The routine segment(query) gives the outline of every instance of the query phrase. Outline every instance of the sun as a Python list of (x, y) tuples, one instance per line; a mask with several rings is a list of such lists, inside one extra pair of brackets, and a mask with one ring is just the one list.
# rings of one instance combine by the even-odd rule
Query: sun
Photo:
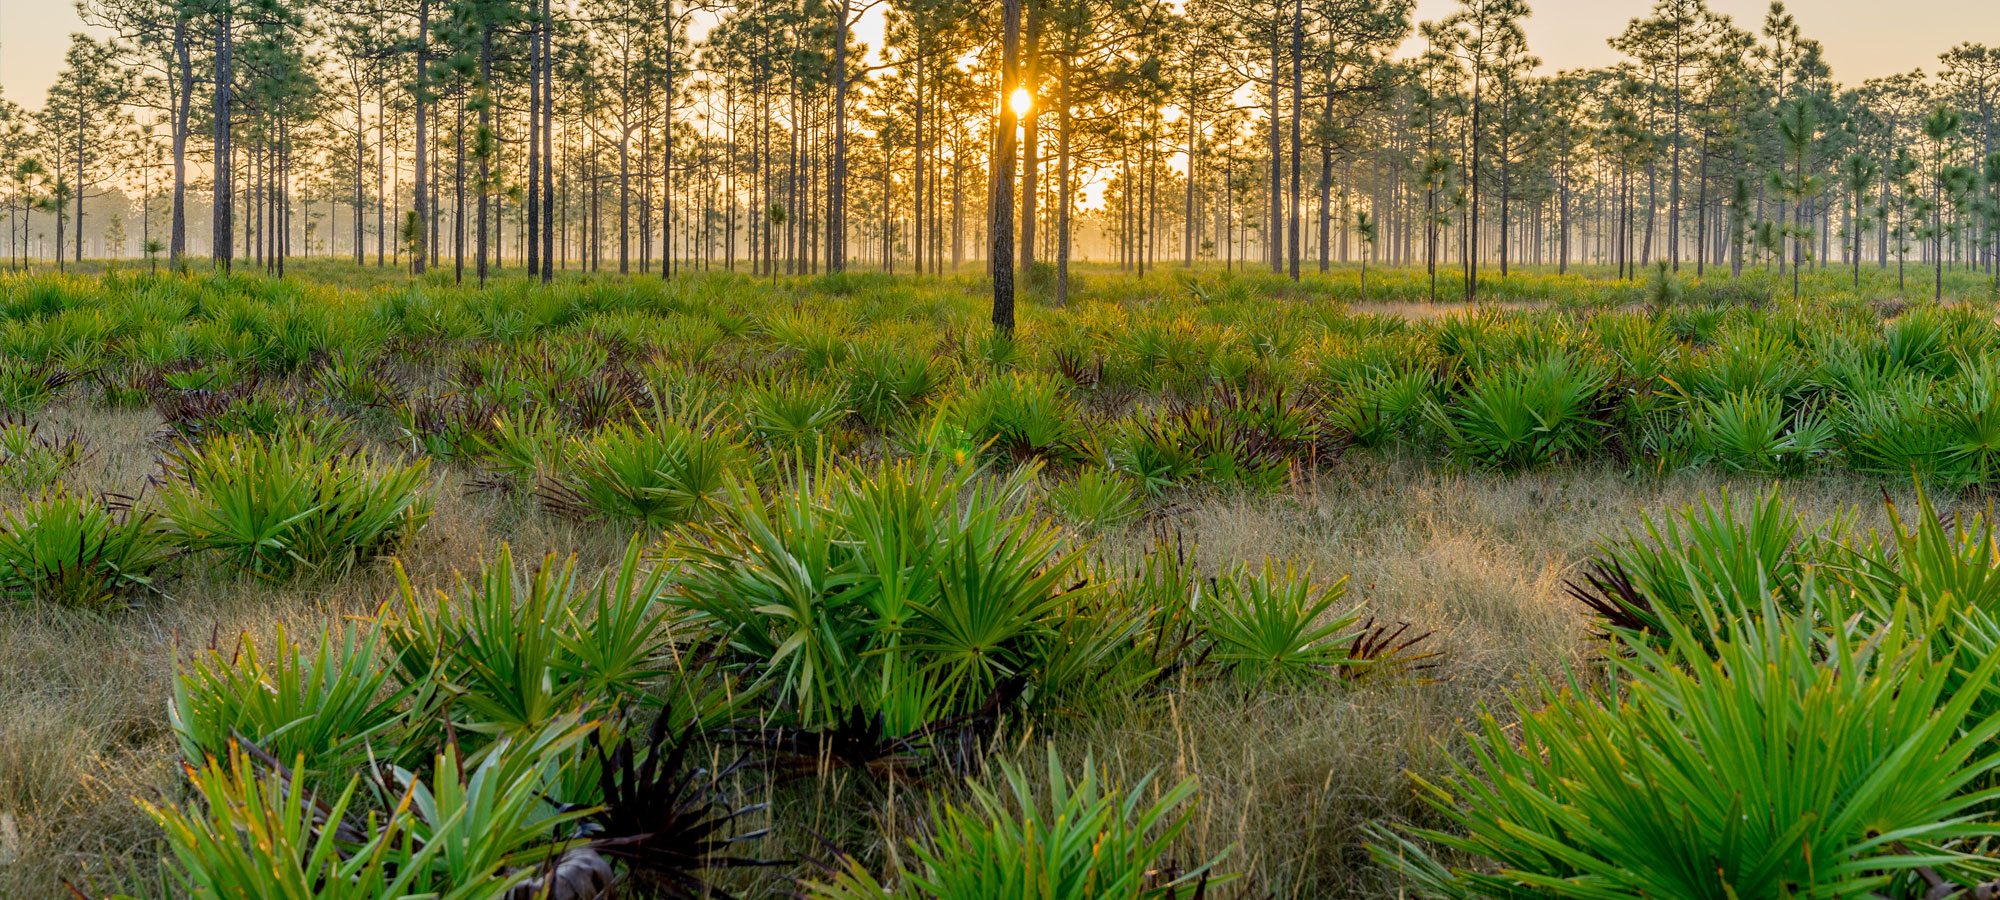
[(1017, 116), (1025, 116), (1032, 110), (1034, 101), (1033, 93), (1023, 86), (1015, 89), (1009, 97), (1009, 106)]

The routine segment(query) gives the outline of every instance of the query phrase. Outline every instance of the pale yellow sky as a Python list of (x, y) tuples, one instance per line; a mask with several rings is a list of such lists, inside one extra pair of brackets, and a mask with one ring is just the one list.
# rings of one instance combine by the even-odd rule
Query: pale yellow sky
[[(1809, 0), (1788, 3), (1807, 36), (1821, 41), (1837, 78), (1848, 84), (1917, 67), (1934, 68), (1938, 53), (1965, 40), (2000, 46), (2000, 0)], [(36, 108), (58, 69), (71, 33), (85, 27), (68, 0), (0, 0), (0, 86), (8, 98)], [(1612, 64), (1619, 56), (1604, 41), (1651, 8), (1653, 0), (1530, 0), (1535, 12), (1526, 24), (1531, 48), (1552, 69)], [(1713, 8), (1735, 17), (1739, 25), (1755, 29), (1769, 0), (1709, 0)], [(1418, 0), (1419, 20), (1440, 18), (1458, 6), (1456, 0)]]

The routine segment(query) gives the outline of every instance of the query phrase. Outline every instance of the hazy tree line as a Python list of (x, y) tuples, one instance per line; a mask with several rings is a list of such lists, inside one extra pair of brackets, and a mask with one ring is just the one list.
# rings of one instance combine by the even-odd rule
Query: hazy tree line
[[(1426, 267), (1466, 294), (1519, 266), (1604, 266), (1630, 278), (1661, 262), (1676, 270), (1825, 267), (1995, 270), (2000, 224), (2000, 51), (1968, 42), (1945, 51), (1933, 69), (1843, 86), (1780, 3), (1759, 22), (1735, 22), (1698, 0), (1662, 0), (1609, 41), (1626, 59), (1612, 68), (1542, 74), (1523, 34), (1524, 0), (1468, 0), (1442, 21), (1412, 23), (1410, 0), (503, 0), (84, 0), (84, 15), (116, 37), (74, 37), (62, 72), (35, 113), (0, 97), (0, 241), (10, 265), (139, 251), (165, 265), (253, 265), (281, 274), (287, 259), (321, 255), (482, 280), (501, 268), (667, 274), (695, 266), (767, 274), (837, 272), (855, 266), (941, 274), (984, 265), (1008, 303), (1017, 278), (1066, 297), (1069, 263), (1080, 246), (1133, 271), (1206, 260), (1291, 274), (1361, 260)], [(857, 24), (879, 13), (881, 47), (861, 44)]]

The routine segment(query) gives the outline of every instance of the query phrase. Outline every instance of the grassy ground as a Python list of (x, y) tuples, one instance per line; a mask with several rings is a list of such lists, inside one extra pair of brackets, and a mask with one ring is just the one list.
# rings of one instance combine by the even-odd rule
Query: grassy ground
[[(1179, 855), (1192, 862), (1229, 852), (1224, 869), (1252, 874), (1281, 898), (1401, 895), (1401, 887), (1370, 862), (1361, 838), (1370, 823), (1430, 822), (1412, 779), (1439, 775), (1464, 748), (1457, 737), (1482, 710), (1535, 678), (1590, 671), (1595, 647), (1580, 608), (1563, 590), (1596, 541), (1619, 539), (1648, 515), (1724, 490), (1764, 492), (1772, 482), (1700, 468), (1659, 478), (1632, 474), (1650, 461), (1572, 463), (1516, 475), (1470, 470), (1407, 454), (1354, 451), (1286, 490), (1258, 494), (1170, 488), (1139, 521), (1098, 539), (1096, 553), (1127, 560), (1165, 540), (1178, 542), (1206, 572), (1273, 557), (1309, 565), (1323, 582), (1348, 575), (1349, 595), (1376, 616), (1424, 631), (1443, 662), (1422, 682), (1252, 692), (1225, 682), (1177, 683), (1158, 700), (1109, 702), (1101, 715), (1042, 726), (1051, 733), (1003, 735), (988, 758), (1035, 763), (1050, 740), (1073, 765), (1089, 755), (1129, 784), (1148, 772), (1199, 779), (1202, 798)], [(162, 842), (134, 801), (177, 801), (188, 795), (166, 713), (177, 656), (368, 617), (397, 593), (394, 570), (386, 560), (335, 578), (273, 588), (222, 569), (185, 568), (137, 608), (100, 615), (0, 604), (0, 899), (65, 897), (64, 879), (130, 886), (155, 877)], [(1277, 297), (1342, 300), (1359, 310), (1427, 321), (1458, 306), (1428, 303), (1428, 279), (1418, 270), (1370, 271), (1367, 303), (1354, 267), (1292, 285), (1277, 276), (1187, 281), (1170, 266), (1139, 282), (1092, 265), (1078, 270), (1087, 298), (1064, 312), (1029, 307), (1035, 317), (1090, 314), (1107, 327), (1145, 315), (1197, 330), (1224, 313), (1255, 323)], [(419, 590), (444, 589), (508, 542), (517, 559), (575, 554), (586, 571), (613, 564), (629, 532), (548, 515), (527, 498), (467, 490), (468, 472), (438, 462), (427, 489), (437, 512), (399, 561)], [(775, 788), (743, 784), (769, 802), (773, 836), (754, 852), (775, 858), (818, 854), (825, 839), (877, 863), (923, 826), (929, 804), (955, 787), (834, 778)], [(160, 472), (159, 418), (152, 410), (106, 410), (73, 396), (33, 417), (46, 433), (76, 433), (90, 455), (68, 478), (71, 490), (140, 495)], [(1613, 284), (1604, 270), (1560, 276), (1541, 268), (1488, 284), (1488, 296), (1509, 308), (1630, 306), (1648, 300), (1645, 283)], [(876, 323), (889, 337), (937, 341), (940, 321), (978, 321), (981, 286), (969, 275), (896, 302), (963, 315), (883, 315)], [(1881, 482), (1827, 473), (1786, 485), (1793, 500), (1815, 520), (1858, 508), (1858, 528), (1881, 525)], [(1893, 271), (1868, 273), (1856, 292), (1839, 270), (1813, 274), (1813, 298), (1893, 319), (1900, 304)], [(292, 266), (292, 276), (391, 297), (410, 283), (402, 272), (315, 261)], [(1790, 288), (1770, 277), (1683, 283), (1720, 307), (1758, 309)], [(752, 298), (799, 312), (833, 281), (795, 280)], [(787, 865), (738, 879), (747, 894), (774, 892), (804, 868)], [(1968, 302), (1990, 297), (1983, 274), (1951, 272), (1947, 298)], [(758, 374), (780, 357), (758, 350), (735, 363)], [(432, 274), (422, 296), (448, 293), (450, 272)], [(0, 495), (0, 510), (18, 507), (28, 492)], [(1458, 296), (1447, 278), (1439, 295)]]
[[(1556, 265), (1514, 265), (1504, 279), (1490, 266), (1481, 273), (1482, 299), (1487, 301), (1574, 300), (1636, 297), (1644, 293), (1654, 270), (1646, 267), (1621, 280), (1616, 266), (1576, 263), (1560, 274)], [(375, 266), (372, 255), (366, 265), (356, 266), (350, 259), (295, 259), (287, 262), (286, 278), (351, 289), (400, 288), (416, 283), (435, 288), (477, 285), (470, 263), (461, 276), (448, 259), (419, 278), (403, 265)], [(1932, 296), (1932, 269), (1913, 262), (1900, 274), (1893, 261), (1886, 269), (1864, 263), (1858, 274), (1841, 264), (1807, 271), (1801, 290), (1816, 297), (1839, 291), (1873, 299), (1923, 299)], [(1790, 275), (1781, 278), (1773, 267), (1747, 266), (1741, 283), (1730, 278), (1727, 266), (1709, 266), (1699, 278), (1690, 260), (1678, 274), (1690, 290), (1750, 291), (1776, 297), (1791, 294)], [(1422, 268), (1369, 265), (1369, 300), (1431, 301), (1432, 280)], [(26, 271), (34, 273), (66, 272), (95, 276), (169, 271), (166, 261), (88, 259), (78, 262), (32, 261)], [(1176, 261), (1162, 261), (1149, 270), (1151, 280), (1165, 285), (1190, 272), (1209, 276), (1230, 269), (1254, 278), (1268, 276), (1270, 289), (1282, 289), (1286, 278), (1256, 264), (1228, 266), (1207, 260), (1185, 268)], [(1309, 260), (1302, 277), (1305, 292), (1338, 291), (1344, 301), (1360, 300), (1360, 264), (1335, 264), (1324, 274)], [(1943, 273), (1946, 298), (1991, 296), (1997, 284), (1990, 273), (1953, 266)], [(1134, 280), (1113, 263), (1075, 262), (1071, 265), (1073, 294), (1088, 294), (1093, 285)], [(593, 272), (574, 261), (554, 274), (560, 282), (584, 283), (619, 280), (614, 259)], [(1455, 265), (1439, 265), (1435, 286), (1437, 302), (1455, 302), (1464, 298), (1463, 282)], [(516, 261), (491, 270), (488, 283), (498, 287), (539, 283)], [(973, 259), (948, 272), (943, 279), (984, 288), (984, 263)], [(720, 260), (705, 268), (699, 261), (682, 261), (680, 272), (722, 271)], [(256, 276), (266, 269), (250, 261), (238, 261), (233, 271)], [(857, 261), (847, 268), (852, 273), (880, 273), (882, 267)], [(197, 275), (213, 270), (207, 259), (193, 259), (188, 270)], [(1019, 281), (1032, 294), (1039, 286), (1032, 272)], [(640, 274), (634, 261), (632, 278), (658, 278), (657, 269)], [(752, 275), (748, 260), (739, 260), (735, 271)], [(772, 281), (791, 281), (781, 274)]]
[[(1164, 534), (1177, 536), (1206, 570), (1272, 555), (1308, 563), (1323, 577), (1351, 574), (1350, 588), (1378, 614), (1429, 630), (1446, 660), (1430, 683), (1256, 694), (1218, 685), (1185, 685), (1162, 704), (1119, 707), (1100, 719), (1061, 725), (1053, 738), (1072, 760), (1086, 753), (1129, 779), (1151, 770), (1199, 777), (1204, 796), (1185, 852), (1199, 859), (1231, 847), (1230, 867), (1260, 875), (1281, 897), (1386, 896), (1396, 891), (1368, 861), (1359, 839), (1366, 823), (1424, 818), (1409, 776), (1437, 772), (1457, 747), (1454, 737), (1478, 710), (1524, 680), (1587, 663), (1591, 651), (1583, 621), (1561, 587), (1595, 540), (1616, 537), (1640, 516), (1725, 487), (1749, 493), (1765, 486), (1695, 474), (1656, 481), (1598, 467), (1509, 476), (1444, 472), (1413, 461), (1359, 455), (1289, 493), (1266, 496), (1180, 496), (1156, 516), (1103, 539), (1103, 553), (1136, 553)], [(389, 567), (380, 564), (333, 581), (278, 591), (221, 572), (185, 574), (142, 608), (101, 618), (41, 610), (0, 611), (0, 897), (62, 897), (64, 878), (151, 872), (157, 837), (133, 800), (181, 796), (177, 753), (164, 716), (176, 653), (285, 629), (296, 635), (372, 611), (395, 591)], [(439, 511), (402, 563), (419, 586), (441, 587), (504, 539), (518, 554), (577, 553), (586, 567), (606, 564), (622, 543), (622, 535), (545, 517), (516, 502), (465, 493), (455, 472), (439, 469), (431, 489)], [(919, 789), (809, 783), (772, 794), (776, 836), (762, 850), (770, 856), (814, 851), (813, 834), (880, 853), (919, 821), (927, 799)], [(62, 407), (44, 414), (45, 427), (76, 431), (94, 449), (77, 487), (134, 493), (156, 472), (152, 414)], [(1789, 486), (1792, 497), (1816, 517), (1858, 504), (1872, 525), (1879, 486), (1834, 478)], [(1000, 751), (1034, 758), (1038, 736), (1016, 734)]]

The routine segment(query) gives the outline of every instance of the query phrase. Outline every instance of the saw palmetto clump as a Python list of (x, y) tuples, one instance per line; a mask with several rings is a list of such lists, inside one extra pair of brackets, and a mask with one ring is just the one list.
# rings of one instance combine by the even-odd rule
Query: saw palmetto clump
[(719, 523), (689, 528), (666, 550), (684, 562), (671, 579), (669, 601), (719, 636), (722, 663), (753, 681), (766, 724), (815, 732), (858, 721), (874, 723), (875, 737), (895, 740), (938, 723), (982, 712), (997, 695), (1030, 703), (1054, 672), (1047, 665), (1064, 613), (1096, 589), (1079, 583), (1080, 550), (1067, 545), (1058, 527), (1025, 508), (1033, 470), (987, 481), (975, 469), (941, 464), (885, 463), (829, 467), (799, 474), (799, 485), (766, 503), (745, 488), (733, 488)]
[[(1985, 895), (1990, 872), (1975, 843), (1990, 830), (1976, 813), (1990, 796), (1980, 789), (2000, 763), (1987, 749), (2000, 729), (2000, 718), (1973, 715), (1982, 697), (1994, 688), (2000, 657), (1966, 658), (1932, 653), (1925, 617), (1909, 602), (1874, 620), (1847, 604), (1842, 592), (1808, 579), (1788, 611), (1772, 597), (1704, 627), (1669, 617), (1656, 640), (1634, 639), (1608, 658), (1621, 689), (1548, 684), (1512, 700), (1518, 730), (1489, 715), (1471, 736), (1473, 756), (1426, 790), (1448, 829), (1376, 830), (1376, 856), (1426, 896), (1456, 898), (1508, 896), (1681, 898), (1878, 895), (1921, 879), (1932, 897)], [(1449, 866), (1410, 838), (1483, 862)]]
[(746, 453), (734, 430), (712, 415), (689, 421), (669, 415), (655, 415), (611, 424), (573, 447), (571, 459), (540, 486), (544, 505), (551, 512), (576, 518), (601, 519), (656, 528), (705, 518), (717, 512), (726, 484), (746, 466)]
[(646, 703), (651, 688), (675, 670), (668, 660), (670, 618), (656, 602), (664, 589), (666, 572), (646, 560), (640, 540), (630, 541), (619, 565), (592, 578), (578, 573), (575, 560), (548, 556), (532, 567), (518, 565), (505, 544), (474, 578), (461, 578), (454, 592), (421, 593), (402, 578), (400, 600), (385, 610), (384, 640), (396, 681), (410, 690), (440, 690), (447, 704), (443, 714), (470, 735), (517, 735), (579, 710), (602, 717)]
[(153, 576), (175, 558), (176, 550), (157, 517), (104, 498), (79, 497), (58, 487), (0, 515), (0, 595), (23, 603), (44, 603), (67, 608), (97, 611), (118, 608), (153, 586)]
[(227, 758), (232, 742), (247, 741), (313, 778), (345, 778), (379, 754), (393, 757), (409, 715), (408, 703), (415, 691), (411, 686), (396, 687), (390, 682), (380, 630), (363, 631), (351, 626), (341, 631), (324, 633), (311, 648), (291, 642), (282, 630), (263, 651), (247, 637), (229, 654), (218, 649), (192, 654), (179, 667), (167, 716), (188, 765)]
[(1845, 529), (1843, 516), (1818, 526), (1808, 526), (1779, 491), (1773, 490), (1753, 503), (1739, 506), (1726, 491), (1717, 503), (1706, 498), (1657, 518), (1644, 516), (1641, 533), (1627, 533), (1623, 541), (1602, 544), (1581, 581), (1571, 581), (1567, 590), (1601, 620), (1618, 629), (1664, 637), (1668, 632), (1668, 620), (1697, 624), (1772, 600), (1781, 609), (1794, 610), (1809, 569), (1837, 554), (1830, 538)]
[(399, 548), (428, 520), (431, 504), (423, 489), (429, 466), (425, 461), (399, 465), (366, 452), (350, 450), (304, 434), (288, 433), (268, 439), (227, 434), (199, 446), (182, 445), (166, 458), (164, 486), (157, 497), (160, 511), (173, 540), (191, 552), (211, 554), (224, 565), (268, 581), (336, 573)]
[(1558, 353), (1546, 357), (1502, 364), (1474, 373), (1464, 393), (1443, 404), (1433, 402), (1425, 408), (1427, 421), (1442, 436), (1453, 457), (1468, 464), (1507, 470), (1533, 468), (1561, 460), (1583, 459), (1601, 447), (1605, 424), (1599, 414), (1608, 377), (1592, 359)]
[(0, 414), (0, 487), (21, 491), (41, 489), (57, 481), (72, 471), (91, 455), (84, 441), (76, 434), (60, 435), (43, 432), (40, 425), (19, 414)]
[(10, 355), (0, 356), (0, 410), (28, 413), (39, 411), (53, 401), (61, 392), (79, 379), (78, 373), (47, 361), (32, 360)]
[(1199, 608), (1204, 661), (1222, 668), (1239, 681), (1260, 686), (1309, 683), (1332, 675), (1354, 684), (1369, 679), (1411, 675), (1437, 666), (1437, 655), (1419, 648), (1430, 633), (1413, 631), (1409, 625), (1379, 625), (1361, 606), (1340, 607), (1347, 586), (1344, 578), (1324, 586), (1314, 584), (1311, 572), (1268, 561), (1260, 572), (1241, 568), (1213, 581), (1209, 594)]
[(1066, 522), (1083, 531), (1091, 534), (1114, 531), (1135, 519), (1144, 509), (1137, 480), (1113, 470), (1092, 468), (1048, 489), (1045, 496), (1046, 501)]
[(969, 801), (941, 805), (932, 812), (933, 834), (911, 842), (906, 861), (879, 877), (855, 859), (841, 854), (819, 864), (820, 874), (801, 883), (801, 895), (810, 900), (963, 900), (1098, 900), (1105, 897), (1150, 900), (1207, 895), (1219, 858), (1188, 870), (1169, 865), (1166, 855), (1192, 820), (1193, 781), (1157, 786), (1150, 775), (1128, 788), (1117, 787), (1087, 758), (1081, 775), (1070, 775), (1055, 752), (1048, 753), (1045, 788), (1012, 764), (1001, 765), (999, 790), (975, 784)]

